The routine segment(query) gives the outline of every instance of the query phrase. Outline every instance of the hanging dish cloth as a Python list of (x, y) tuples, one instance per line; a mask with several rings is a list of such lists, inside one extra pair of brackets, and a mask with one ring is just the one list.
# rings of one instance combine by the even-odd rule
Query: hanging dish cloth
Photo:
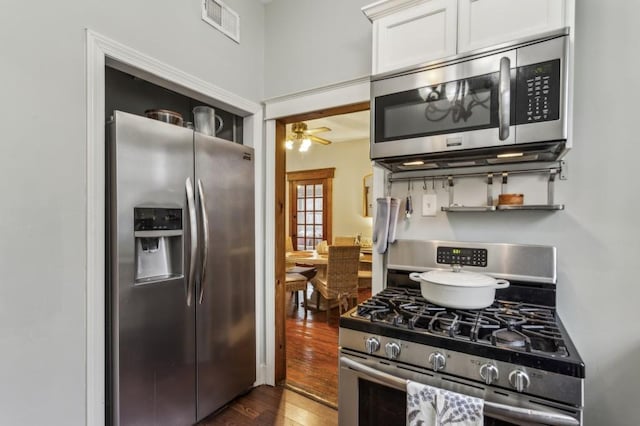
[(399, 211), (400, 202), (399, 198), (385, 197), (383, 198), (377, 198), (377, 202), (376, 217), (373, 231), (372, 240), (376, 247), (376, 251), (381, 254), (385, 253), (388, 246), (388, 244), (395, 242), (396, 225)]
[(483, 426), (483, 399), (472, 397), (407, 380), (407, 426), (421, 425), (428, 426)]
[(389, 223), (388, 240), (388, 244), (393, 244), (396, 240), (396, 231), (399, 213), (401, 201), (401, 199), (397, 198), (391, 198), (390, 203), (390, 216)]

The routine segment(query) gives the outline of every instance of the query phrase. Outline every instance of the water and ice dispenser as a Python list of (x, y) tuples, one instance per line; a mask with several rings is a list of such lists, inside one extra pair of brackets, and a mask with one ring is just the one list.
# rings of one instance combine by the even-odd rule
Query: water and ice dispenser
[(135, 261), (135, 284), (142, 284), (170, 279), (183, 277), (183, 231), (182, 208), (152, 207), (135, 207), (134, 213)]

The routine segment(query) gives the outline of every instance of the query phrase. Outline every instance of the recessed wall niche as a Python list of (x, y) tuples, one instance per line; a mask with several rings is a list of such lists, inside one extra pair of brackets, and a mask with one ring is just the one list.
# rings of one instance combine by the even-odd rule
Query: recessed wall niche
[(243, 140), (243, 118), (237, 115), (157, 85), (137, 77), (110, 67), (106, 65), (105, 70), (105, 121), (109, 120), (114, 110), (118, 110), (138, 115), (145, 116), (145, 111), (151, 109), (164, 109), (174, 111), (181, 114), (185, 123), (194, 121), (192, 111), (195, 106), (204, 105), (210, 106), (215, 109), (216, 113), (223, 121), (223, 126), (215, 136), (241, 144)]

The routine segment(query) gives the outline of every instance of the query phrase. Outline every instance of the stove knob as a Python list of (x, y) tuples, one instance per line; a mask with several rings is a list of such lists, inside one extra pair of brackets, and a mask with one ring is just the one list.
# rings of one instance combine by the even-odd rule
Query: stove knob
[(365, 348), (368, 354), (373, 354), (373, 353), (378, 351), (380, 347), (380, 343), (378, 339), (374, 337), (370, 337), (365, 340)]
[(435, 352), (430, 354), (428, 360), (431, 365), (432, 365), (432, 370), (436, 372), (441, 370), (445, 368), (446, 362), (446, 358), (442, 353), (438, 352)]
[(490, 385), (499, 379), (499, 373), (497, 367), (491, 364), (486, 363), (481, 366), (479, 373), (481, 377), (487, 385)]
[(394, 342), (390, 342), (385, 345), (385, 350), (386, 354), (389, 359), (393, 360), (397, 359), (400, 353), (401, 349), (399, 344)]
[(528, 376), (524, 371), (518, 370), (513, 370), (509, 375), (509, 382), (514, 389), (521, 393), (525, 391), (528, 387), (530, 383), (530, 380)]

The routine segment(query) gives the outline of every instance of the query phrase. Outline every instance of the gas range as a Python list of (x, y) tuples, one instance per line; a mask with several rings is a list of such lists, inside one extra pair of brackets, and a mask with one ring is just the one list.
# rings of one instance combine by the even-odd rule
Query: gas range
[[(487, 402), (531, 411), (567, 413), (579, 423), (545, 420), (551, 424), (577, 424), (581, 423), (585, 366), (555, 310), (556, 252), (554, 247), (522, 245), (402, 240), (391, 246), (387, 261), (387, 288), (340, 317), (340, 345), (345, 367), (362, 365), (399, 376), (404, 379), (417, 372), (423, 382), (440, 385), (461, 391), (484, 398)], [(452, 251), (463, 255), (453, 259), (467, 269), (511, 281), (510, 288), (496, 291), (496, 300), (490, 307), (477, 310), (454, 309), (437, 306), (423, 298), (418, 284), (408, 279), (409, 272), (448, 269)], [(483, 252), (482, 262), (464, 254)], [(523, 422), (536, 423), (532, 418), (524, 418)]]

